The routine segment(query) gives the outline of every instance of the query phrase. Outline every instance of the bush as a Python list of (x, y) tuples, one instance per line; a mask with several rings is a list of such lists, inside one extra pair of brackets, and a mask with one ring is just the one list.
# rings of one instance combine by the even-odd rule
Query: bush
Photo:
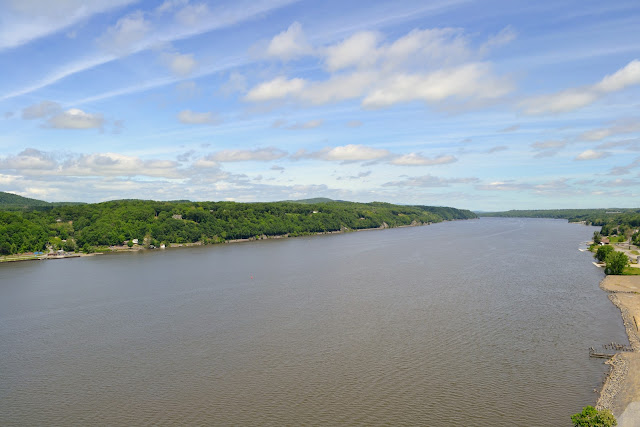
[(598, 410), (591, 406), (586, 406), (582, 411), (582, 412), (572, 415), (571, 418), (574, 427), (608, 427), (617, 426), (617, 421), (609, 409)]
[(599, 246), (596, 252), (595, 257), (598, 261), (603, 262), (610, 253), (614, 252), (614, 248), (612, 246), (606, 245), (602, 245), (604, 246)]
[(610, 275), (618, 275), (622, 274), (623, 270), (629, 265), (629, 259), (625, 254), (621, 252), (613, 251), (605, 258), (606, 267), (605, 268), (605, 274)]

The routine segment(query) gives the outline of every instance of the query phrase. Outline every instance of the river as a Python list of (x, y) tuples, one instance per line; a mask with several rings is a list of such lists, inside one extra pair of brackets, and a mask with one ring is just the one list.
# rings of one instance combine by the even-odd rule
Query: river
[(589, 359), (588, 348), (610, 342), (627, 343), (619, 312), (598, 287), (603, 272), (591, 264), (591, 254), (577, 250), (597, 229), (560, 220), (483, 218), (417, 227), (56, 260), (0, 264), (0, 425), (277, 425), (570, 426), (570, 415), (595, 401), (607, 368), (600, 359)]

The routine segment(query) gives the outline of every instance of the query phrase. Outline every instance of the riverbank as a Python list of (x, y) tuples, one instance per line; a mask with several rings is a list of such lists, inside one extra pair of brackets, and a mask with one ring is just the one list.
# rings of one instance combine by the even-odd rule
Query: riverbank
[(633, 352), (618, 352), (607, 364), (611, 365), (611, 370), (606, 380), (597, 403), (599, 409), (610, 409), (618, 420), (618, 427), (630, 427), (637, 426), (640, 419), (640, 282), (640, 276), (615, 276), (611, 275), (603, 279), (600, 284), (601, 289), (609, 293), (609, 298), (620, 310), (624, 324)]
[[(217, 242), (211, 241), (205, 243), (201, 241), (180, 243), (170, 243), (165, 246), (168, 248), (174, 248), (221, 244), (249, 242), (261, 240), (278, 239), (320, 235), (339, 234), (354, 232), (380, 230), (392, 228), (401, 228), (431, 225), (433, 222), (423, 222), (413, 221), (411, 224), (391, 227), (385, 222), (380, 226), (372, 228), (352, 229), (344, 227), (339, 230), (331, 231), (303, 233), (292, 235), (288, 233), (283, 235), (264, 235), (241, 239), (234, 239), (221, 241)], [(63, 253), (46, 253), (35, 255), (31, 253), (27, 254), (17, 254), (4, 256), (0, 256), (0, 263), (5, 262), (14, 262), (53, 259), (73, 258), (84, 256), (91, 256), (111, 253), (134, 252), (153, 249), (165, 249), (164, 247), (156, 248), (148, 248), (142, 245), (136, 244), (130, 248), (126, 245), (114, 246), (110, 246), (98, 252), (88, 253), (73, 252)], [(453, 220), (446, 220), (441, 222), (456, 221), (460, 221), (455, 219)]]

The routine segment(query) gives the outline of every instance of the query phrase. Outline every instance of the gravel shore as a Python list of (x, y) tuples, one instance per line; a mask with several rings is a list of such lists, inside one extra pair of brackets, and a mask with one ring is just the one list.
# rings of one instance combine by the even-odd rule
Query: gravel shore
[(612, 368), (605, 382), (596, 406), (600, 409), (605, 408), (610, 409), (618, 419), (619, 427), (635, 427), (640, 426), (640, 333), (638, 329), (640, 325), (640, 276), (607, 276), (600, 284), (601, 288), (610, 293), (609, 299), (620, 309), (623, 321), (633, 352), (620, 352), (607, 362)]

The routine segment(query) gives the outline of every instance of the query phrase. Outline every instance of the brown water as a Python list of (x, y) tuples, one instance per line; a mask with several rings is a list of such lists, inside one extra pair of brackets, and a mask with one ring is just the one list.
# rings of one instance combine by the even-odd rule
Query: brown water
[(569, 415), (594, 402), (606, 368), (601, 360), (589, 359), (588, 348), (612, 341), (627, 342), (618, 311), (597, 286), (603, 275), (578, 248), (596, 229), (555, 220), (484, 219), (409, 228), (53, 261), (0, 264), (0, 425), (303, 425), (570, 426)]

